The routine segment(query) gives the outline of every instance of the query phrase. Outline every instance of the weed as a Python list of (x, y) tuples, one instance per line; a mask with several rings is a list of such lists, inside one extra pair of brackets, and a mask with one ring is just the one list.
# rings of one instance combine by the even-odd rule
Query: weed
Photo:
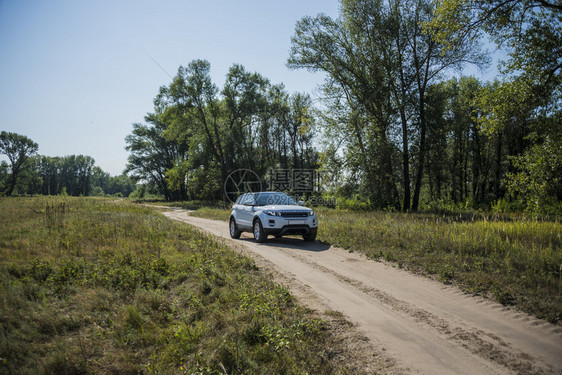
[(492, 294), (496, 301), (503, 305), (509, 305), (513, 304), (514, 299), (510, 292), (498, 286), (494, 286), (492, 289)]

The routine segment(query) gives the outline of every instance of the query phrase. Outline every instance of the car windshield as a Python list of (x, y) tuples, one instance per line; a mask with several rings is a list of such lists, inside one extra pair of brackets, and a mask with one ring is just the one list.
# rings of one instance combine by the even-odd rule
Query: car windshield
[(297, 205), (296, 201), (292, 198), (284, 193), (274, 192), (265, 192), (254, 194), (257, 201), (257, 206), (272, 205)]

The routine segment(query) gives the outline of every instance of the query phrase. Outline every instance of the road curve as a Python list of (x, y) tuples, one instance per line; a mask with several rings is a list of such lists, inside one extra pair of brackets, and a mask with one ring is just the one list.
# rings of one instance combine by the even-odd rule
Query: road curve
[(259, 245), (245, 232), (239, 240), (231, 240), (226, 222), (189, 216), (188, 210), (172, 209), (163, 213), (169, 218), (187, 223), (244, 248), (245, 253), (265, 259), (292, 284), (305, 288), (321, 301), (324, 308), (341, 312), (377, 347), (395, 360), (397, 367), (410, 373), (431, 374), (478, 374), (543, 373), (562, 374), (562, 328), (534, 318), (480, 297), (470, 296), (453, 287), (368, 259), (361, 255), (317, 242), (309, 243), (297, 238), (272, 239)]

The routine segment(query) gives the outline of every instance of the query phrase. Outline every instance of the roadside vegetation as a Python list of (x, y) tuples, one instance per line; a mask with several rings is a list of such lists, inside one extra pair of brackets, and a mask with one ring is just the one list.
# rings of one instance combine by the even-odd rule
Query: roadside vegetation
[(239, 255), (224, 245), (186, 225), (170, 221), (149, 208), (106, 199), (62, 197), (0, 198), (0, 373), (156, 373), (193, 374), (288, 373), (346, 373), (341, 356), (345, 352), (332, 335), (327, 323), (296, 304), (288, 290), (260, 272), (252, 259)]
[(455, 282), (465, 291), (490, 297), (505, 305), (515, 305), (525, 311), (554, 323), (562, 318), (561, 276), (562, 266), (562, 226), (561, 222), (541, 221), (523, 217), (497, 217), (474, 214), (445, 215), (372, 212), (356, 212), (345, 210), (322, 209), (317, 212), (321, 224), (317, 238), (333, 245), (359, 251), (374, 259), (384, 259), (417, 272), (434, 275), (445, 283)]
[(197, 210), (190, 215), (200, 217), (207, 218), (217, 220), (221, 220), (228, 221), (230, 217), (231, 212), (231, 208), (224, 209), (213, 207), (204, 207)]
[[(467, 292), (491, 298), (505, 305), (513, 305), (540, 318), (557, 324), (562, 318), (562, 224), (557, 220), (538, 219), (521, 214), (487, 214), (479, 212), (408, 213), (396, 213), (377, 211), (359, 211), (316, 207), (315, 211), (319, 219), (318, 240), (353, 251), (364, 253), (368, 257), (376, 260), (381, 259), (395, 263), (399, 267), (434, 277), (447, 284), (454, 283)], [(191, 215), (227, 221), (231, 212), (227, 209), (201, 208)]]

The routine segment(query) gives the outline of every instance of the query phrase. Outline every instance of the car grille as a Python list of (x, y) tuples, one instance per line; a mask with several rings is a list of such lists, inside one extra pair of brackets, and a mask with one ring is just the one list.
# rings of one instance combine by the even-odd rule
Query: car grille
[(286, 217), (306, 217), (309, 215), (308, 212), (309, 211), (281, 211), (281, 216)]

